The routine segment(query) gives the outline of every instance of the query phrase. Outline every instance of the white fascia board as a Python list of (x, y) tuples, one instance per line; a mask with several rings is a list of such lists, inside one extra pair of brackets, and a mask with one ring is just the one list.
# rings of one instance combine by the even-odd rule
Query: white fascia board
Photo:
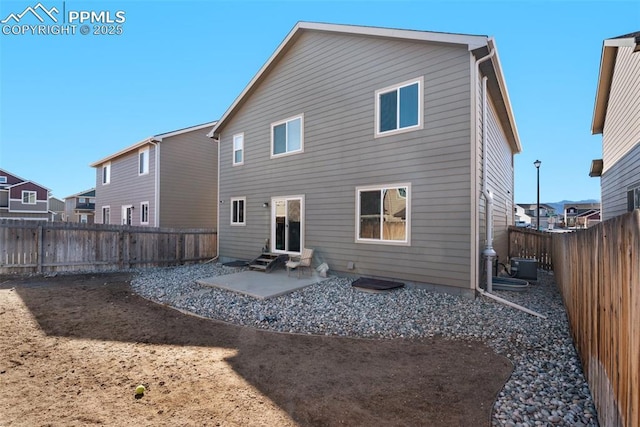
[[(30, 183), (42, 188), (42, 189), (46, 190), (50, 192), (51, 190), (48, 188), (41, 185), (34, 181), (30, 180), (26, 180), (21, 182), (7, 186), (7, 190), (8, 189), (21, 186), (25, 184)], [(20, 199), (15, 199), (18, 200)]]
[(487, 45), (488, 37), (484, 36), (432, 32), (374, 27), (304, 22), (298, 22), (288, 34), (265, 63), (230, 106), (208, 134), (209, 138), (214, 138), (217, 131), (235, 110), (245, 97), (261, 79), (264, 74), (269, 70), (274, 62), (281, 54), (300, 31), (307, 30), (323, 31), (340, 33), (403, 39), (419, 41), (465, 45), (469, 51)]
[(154, 141), (159, 142), (166, 138), (198, 130), (211, 127), (215, 125), (218, 121), (212, 121), (206, 123), (186, 128), (165, 133), (154, 135), (152, 138)]
[(487, 37), (485, 36), (452, 33), (432, 32), (415, 30), (397, 29), (378, 27), (331, 24), (307, 22), (300, 22), (299, 27), (303, 29), (336, 32), (342, 33), (391, 38), (398, 38), (411, 40), (453, 44), (467, 45), (470, 51), (487, 45)]
[(494, 38), (490, 37), (488, 41), (489, 50), (494, 49), (495, 53), (493, 57), (490, 60), (492, 63), (496, 74), (497, 82), (501, 89), (503, 99), (506, 109), (509, 122), (512, 129), (513, 136), (516, 147), (516, 153), (522, 152), (522, 147), (513, 111), (504, 77), (497, 47)]
[(146, 138), (146, 139), (125, 148), (117, 152), (99, 160), (88, 165), (92, 167), (97, 167), (131, 151), (137, 150), (141, 147), (150, 143), (154, 137)]
[(134, 151), (144, 146), (153, 142), (161, 142), (165, 138), (200, 129), (203, 129), (212, 126), (217, 122), (213, 121), (187, 128), (178, 130), (156, 135), (145, 139), (123, 149), (115, 153), (90, 164), (91, 167), (98, 167), (107, 162), (113, 159), (129, 152)]

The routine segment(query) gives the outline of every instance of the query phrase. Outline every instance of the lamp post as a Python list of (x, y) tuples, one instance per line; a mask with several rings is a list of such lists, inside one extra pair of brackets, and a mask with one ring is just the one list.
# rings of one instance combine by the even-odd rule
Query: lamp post
[(537, 170), (537, 212), (536, 214), (537, 216), (536, 228), (539, 232), (540, 228), (540, 176), (539, 171), (540, 169), (541, 161), (537, 160), (533, 163)]

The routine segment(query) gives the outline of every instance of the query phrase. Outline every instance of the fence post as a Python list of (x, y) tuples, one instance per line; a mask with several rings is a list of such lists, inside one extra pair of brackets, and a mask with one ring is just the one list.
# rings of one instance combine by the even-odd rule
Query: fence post
[(37, 270), (36, 270), (38, 274), (42, 273), (42, 267), (44, 254), (43, 241), (43, 226), (39, 225), (37, 228), (37, 245), (36, 249), (37, 263)]

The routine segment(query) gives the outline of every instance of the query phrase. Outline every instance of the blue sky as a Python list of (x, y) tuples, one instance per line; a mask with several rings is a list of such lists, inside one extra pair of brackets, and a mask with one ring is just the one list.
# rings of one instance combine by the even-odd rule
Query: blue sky
[[(76, 35), (0, 35), (0, 167), (50, 188), (54, 195), (61, 198), (95, 186), (95, 173), (89, 164), (152, 135), (218, 119), (277, 47), (298, 20), (487, 35), (495, 36), (524, 152), (515, 157), (516, 203), (536, 203), (536, 173), (533, 161), (541, 160), (540, 178), (541, 202), (600, 198), (599, 179), (587, 176), (591, 160), (601, 157), (601, 136), (589, 133), (603, 39), (640, 30), (640, 1), (447, 1), (356, 1), (206, 2), (184, 1), (41, 1), (44, 7), (68, 11), (109, 11), (112, 18), (118, 10), (126, 12), (121, 35), (80, 35), (78, 26)], [(39, 1), (1, 1), (0, 20), (36, 5)], [(39, 24), (33, 17), (26, 16), (21, 23)]]

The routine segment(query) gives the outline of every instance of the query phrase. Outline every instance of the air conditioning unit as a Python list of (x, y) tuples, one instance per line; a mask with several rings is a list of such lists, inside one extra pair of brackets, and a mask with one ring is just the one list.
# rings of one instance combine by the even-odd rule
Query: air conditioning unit
[(536, 259), (518, 258), (512, 258), (510, 261), (510, 265), (511, 275), (517, 278), (530, 281), (537, 281), (538, 279), (537, 274), (538, 264)]

